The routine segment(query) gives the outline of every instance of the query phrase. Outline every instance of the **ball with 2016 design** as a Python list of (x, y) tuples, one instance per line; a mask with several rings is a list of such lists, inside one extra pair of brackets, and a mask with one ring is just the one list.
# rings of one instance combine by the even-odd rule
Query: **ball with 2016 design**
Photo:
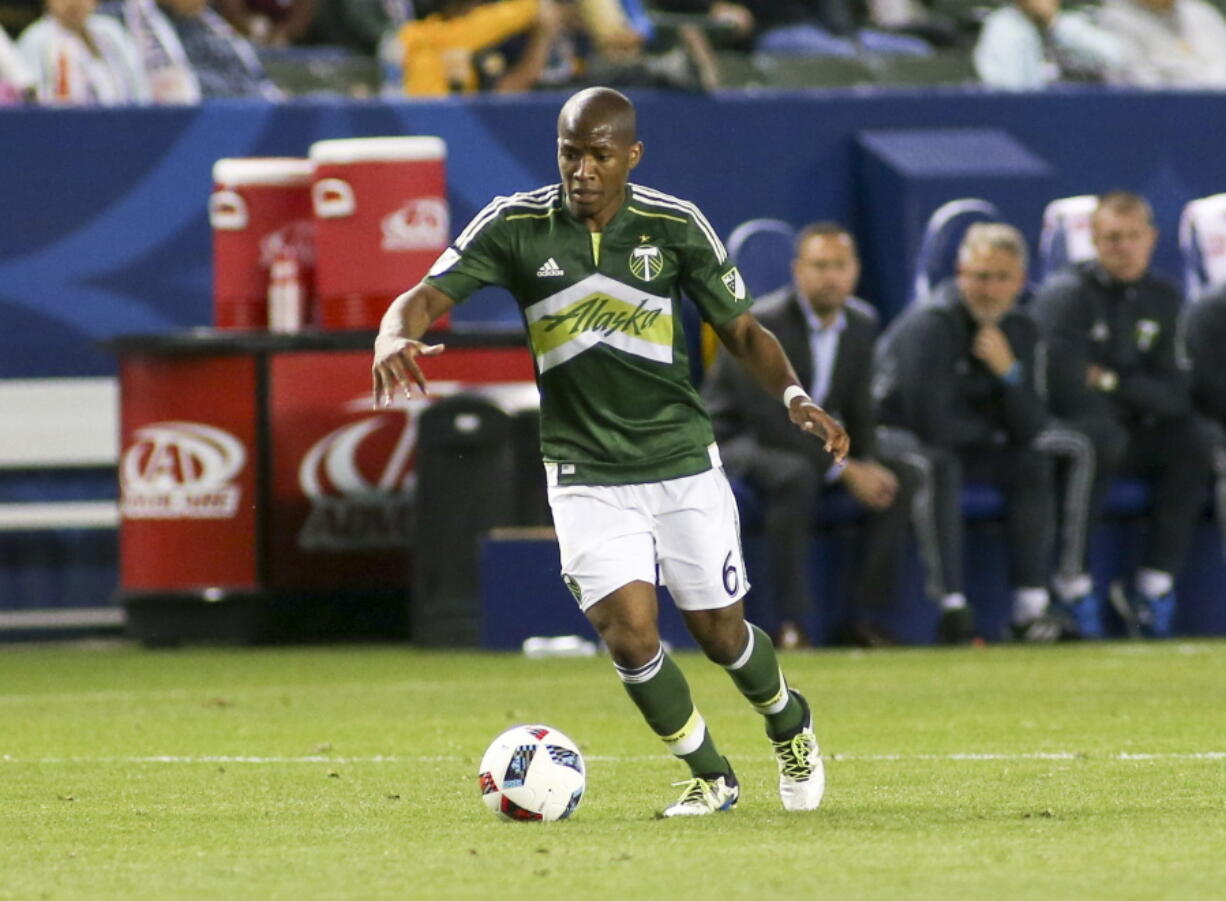
[(521, 821), (555, 821), (568, 818), (579, 805), (585, 791), (585, 765), (578, 746), (563, 733), (549, 726), (537, 724), (511, 726), (495, 738), (482, 758), (478, 775), (483, 801), (492, 812), (507, 819)]

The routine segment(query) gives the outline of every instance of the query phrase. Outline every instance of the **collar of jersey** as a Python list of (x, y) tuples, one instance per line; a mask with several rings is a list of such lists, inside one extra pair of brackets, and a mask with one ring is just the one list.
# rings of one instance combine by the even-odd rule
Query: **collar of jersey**
[[(633, 189), (628, 182), (624, 189), (624, 197), (621, 205), (600, 233), (606, 234), (615, 228), (625, 216), (627, 208), (633, 199)], [(560, 184), (557, 199), (561, 216), (583, 229), (587, 230), (586, 224), (571, 212), (566, 202), (566, 193), (564, 185)]]

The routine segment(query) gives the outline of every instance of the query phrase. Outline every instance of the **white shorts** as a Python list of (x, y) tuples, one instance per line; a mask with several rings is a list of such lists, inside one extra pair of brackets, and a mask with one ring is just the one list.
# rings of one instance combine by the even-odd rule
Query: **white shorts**
[(632, 581), (666, 585), (680, 610), (718, 609), (740, 600), (749, 588), (741, 549), (738, 509), (722, 468), (715, 466), (704, 473), (660, 482), (614, 486), (557, 486), (551, 477), (548, 494), (560, 547), (562, 577), (583, 610)]

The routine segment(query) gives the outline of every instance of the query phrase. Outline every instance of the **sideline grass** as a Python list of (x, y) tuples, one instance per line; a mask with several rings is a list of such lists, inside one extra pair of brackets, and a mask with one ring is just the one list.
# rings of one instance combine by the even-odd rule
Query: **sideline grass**
[[(745, 793), (735, 812), (698, 821), (653, 821), (683, 773), (644, 729), (605, 659), (529, 661), (515, 656), (425, 652), (385, 647), (148, 652), (133, 648), (11, 647), (0, 649), (0, 898), (564, 898), (1001, 897), (1214, 898), (1226, 888), (1226, 643), (1206, 643), (812, 653), (784, 657), (785, 669), (813, 704), (829, 774), (826, 801), (815, 814), (784, 814), (775, 795), (773, 763), (759, 723), (719, 669), (692, 655), (678, 655), (720, 746), (736, 763)], [(576, 738), (589, 758), (588, 793), (573, 821), (546, 825), (497, 822), (478, 801), (474, 769), (486, 744), (505, 725), (523, 721), (549, 722)]]

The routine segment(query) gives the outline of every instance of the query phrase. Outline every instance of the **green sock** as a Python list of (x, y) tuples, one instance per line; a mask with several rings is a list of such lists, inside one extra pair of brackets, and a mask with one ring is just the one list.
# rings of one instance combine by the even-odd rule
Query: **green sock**
[(802, 705), (791, 692), (779, 666), (773, 643), (767, 634), (757, 626), (747, 623), (748, 637), (746, 648), (738, 660), (726, 668), (739, 690), (765, 718), (768, 734), (774, 740), (794, 732), (801, 725), (804, 715)]
[(692, 702), (689, 688), (683, 673), (674, 661), (661, 648), (657, 655), (648, 663), (641, 667), (629, 669), (614, 665), (628, 693), (643, 715), (651, 729), (660, 737), (671, 752), (685, 762), (695, 776), (730, 772), (730, 765), (718, 751), (702, 717)]

